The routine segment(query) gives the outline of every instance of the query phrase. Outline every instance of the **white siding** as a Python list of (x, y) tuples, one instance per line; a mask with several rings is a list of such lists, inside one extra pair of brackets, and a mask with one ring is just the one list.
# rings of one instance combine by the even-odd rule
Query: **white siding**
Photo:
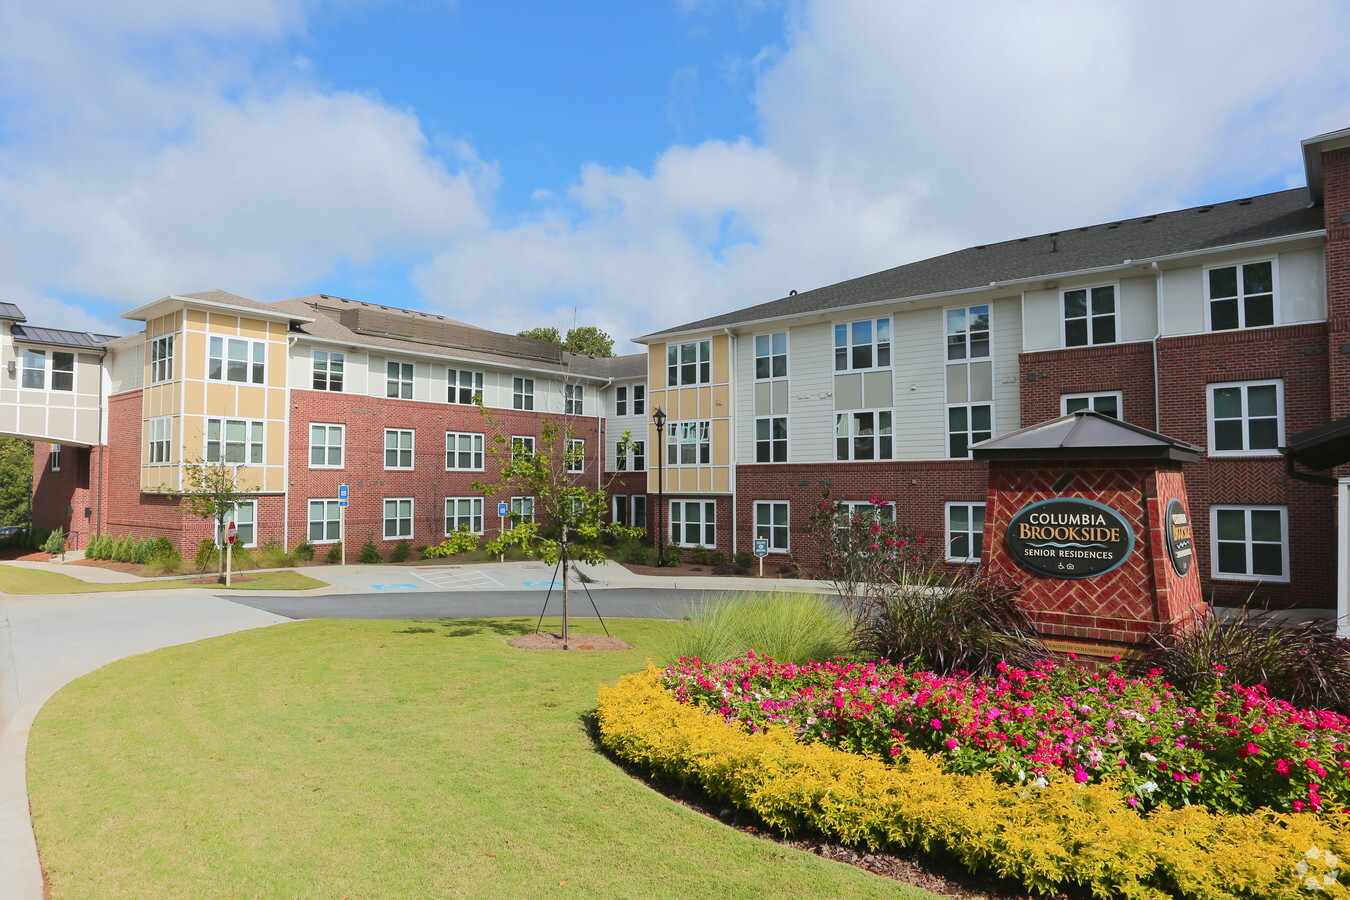
[[(936, 459), (945, 457), (945, 401), (946, 389), (945, 308), (931, 307), (925, 309), (905, 311), (894, 315), (893, 344), (894, 389), (896, 401), (894, 427), (895, 459)], [(997, 318), (997, 310), (991, 310), (991, 314)]]
[(994, 301), (991, 326), (991, 351), (994, 363), (994, 394), (995, 409), (994, 436), (1016, 430), (1020, 426), (1020, 389), (1018, 357), (1022, 349), (1022, 307), (1019, 297), (1010, 297)]

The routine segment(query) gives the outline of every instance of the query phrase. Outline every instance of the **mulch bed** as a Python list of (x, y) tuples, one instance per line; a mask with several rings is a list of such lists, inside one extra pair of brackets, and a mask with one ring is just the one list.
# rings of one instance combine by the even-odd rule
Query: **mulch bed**
[[(609, 564), (621, 566), (634, 574), (670, 577), (712, 577), (716, 574), (711, 566), (697, 566), (687, 563), (671, 566), (638, 565), (610, 560)], [(758, 575), (758, 564), (748, 570), (748, 574), (742, 575), (747, 581), (792, 580), (779, 574), (777, 567), (766, 564), (762, 580)]]
[[(625, 650), (632, 649), (632, 645), (613, 637), (574, 633), (569, 633), (568, 650)], [(563, 650), (563, 644), (561, 633), (539, 632), (520, 636), (509, 641), (510, 646), (522, 649), (535, 650)]]

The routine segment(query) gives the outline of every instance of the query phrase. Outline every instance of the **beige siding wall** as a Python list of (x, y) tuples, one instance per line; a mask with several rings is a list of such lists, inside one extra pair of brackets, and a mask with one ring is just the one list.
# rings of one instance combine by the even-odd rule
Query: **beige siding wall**
[[(0, 337), (0, 433), (28, 439), (75, 445), (94, 445), (101, 441), (100, 401), (105, 385), (99, 354), (79, 352), (33, 344), (17, 344), (10, 331), (10, 323), (5, 322)], [(46, 353), (48, 368), (44, 373), (44, 389), (24, 388), (22, 350), (26, 347)], [(74, 352), (73, 391), (51, 390), (50, 363), (54, 352)]]
[[(658, 407), (663, 408), (669, 423), (708, 421), (710, 425), (710, 465), (687, 466), (665, 465), (665, 493), (723, 493), (732, 490), (731, 470), (734, 449), (732, 383), (731, 362), (733, 355), (730, 336), (724, 333), (680, 339), (680, 343), (708, 339), (711, 343), (711, 382), (707, 385), (667, 388), (666, 343), (649, 345), (648, 413)], [(657, 488), (658, 453), (666, 453), (664, 437), (657, 436), (653, 428), (650, 432), (653, 441), (648, 450), (648, 487), (653, 493)], [(741, 348), (737, 356), (742, 358), (748, 350)]]

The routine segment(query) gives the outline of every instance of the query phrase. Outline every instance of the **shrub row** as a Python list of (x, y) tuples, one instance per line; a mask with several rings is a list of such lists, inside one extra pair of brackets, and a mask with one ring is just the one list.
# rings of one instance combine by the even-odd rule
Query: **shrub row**
[(810, 831), (874, 849), (914, 848), (948, 853), (970, 869), (1014, 878), (1033, 891), (1050, 892), (1075, 887), (1103, 896), (1158, 900), (1169, 897), (1215, 900), (1307, 897), (1311, 885), (1334, 897), (1350, 897), (1350, 886), (1333, 874), (1340, 858), (1350, 857), (1350, 823), (1342, 816), (1287, 815), (1266, 811), (1244, 816), (1212, 813), (1200, 807), (1162, 808), (1141, 816), (1122, 805), (1115, 787), (1056, 778), (1043, 787), (999, 785), (986, 773), (958, 776), (924, 753), (912, 753), (901, 766), (815, 744), (799, 744), (788, 730), (774, 726), (755, 734), (727, 725), (717, 716), (679, 702), (661, 686), (659, 670), (651, 667), (599, 692), (598, 719), (602, 744), (618, 757), (656, 774), (698, 784), (708, 793), (750, 811), (783, 832)]
[(154, 558), (167, 558), (177, 555), (177, 551), (167, 537), (161, 536), (153, 538), (137, 538), (131, 535), (116, 536), (103, 534), (98, 534), (91, 538), (85, 550), (85, 558), (144, 565)]

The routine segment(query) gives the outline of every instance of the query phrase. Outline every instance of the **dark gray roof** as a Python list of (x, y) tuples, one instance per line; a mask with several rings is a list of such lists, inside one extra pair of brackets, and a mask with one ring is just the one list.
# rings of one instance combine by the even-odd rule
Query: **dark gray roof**
[(1292, 436), (1289, 440), (1289, 444), (1282, 452), (1304, 466), (1315, 471), (1327, 469), (1350, 462), (1350, 417), (1344, 417), (1304, 431)]
[(97, 335), (86, 332), (81, 332), (15, 324), (11, 332), (15, 340), (20, 342), (89, 350), (101, 350), (106, 342), (117, 339), (115, 336)]
[(971, 445), (972, 458), (980, 460), (1133, 459), (1163, 459), (1194, 461), (1202, 451), (1196, 446), (1090, 410), (1082, 410)]
[(994, 283), (1054, 276), (1176, 254), (1320, 230), (1324, 226), (1321, 207), (1312, 207), (1307, 187), (1280, 192), (970, 248), (916, 262), (649, 334), (640, 340), (707, 328), (721, 328), (759, 320), (820, 312), (874, 302), (922, 297), (954, 291), (978, 289)]
[(25, 321), (26, 317), (17, 305), (5, 302), (0, 302), (0, 319), (9, 320), (18, 322)]

